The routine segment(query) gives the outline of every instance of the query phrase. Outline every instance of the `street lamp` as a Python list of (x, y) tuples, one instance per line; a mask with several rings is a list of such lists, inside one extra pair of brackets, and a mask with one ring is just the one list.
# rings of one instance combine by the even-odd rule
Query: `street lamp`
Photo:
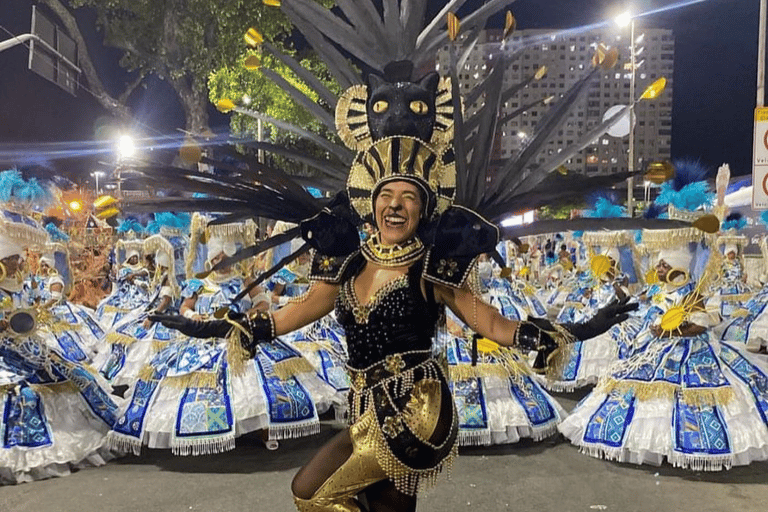
[(104, 176), (104, 172), (100, 171), (95, 171), (90, 174), (95, 178), (95, 190), (98, 197), (99, 194), (99, 177)]
[(634, 171), (635, 158), (634, 151), (634, 141), (635, 113), (634, 109), (636, 66), (635, 39), (635, 19), (630, 11), (625, 11), (614, 18), (615, 23), (620, 27), (625, 28), (628, 24), (630, 28), (630, 64), (631, 68), (629, 100), (629, 136), (628, 169), (630, 176), (627, 181), (628, 188), (627, 199), (627, 207), (630, 217), (634, 217), (634, 179), (632, 175)]
[(134, 155), (136, 150), (134, 142), (132, 138), (128, 135), (122, 135), (118, 140), (117, 144), (117, 148), (118, 156), (119, 160), (130, 158)]

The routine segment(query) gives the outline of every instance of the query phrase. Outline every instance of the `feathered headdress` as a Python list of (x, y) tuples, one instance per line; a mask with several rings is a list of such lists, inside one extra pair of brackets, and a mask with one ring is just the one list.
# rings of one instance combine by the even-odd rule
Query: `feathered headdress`
[[(225, 213), (211, 224), (226, 224), (257, 216), (299, 224), (296, 228), (244, 250), (219, 264), (225, 266), (301, 235), (306, 243), (287, 258), (295, 257), (312, 246), (318, 253), (339, 259), (360, 248), (357, 228), (381, 180), (408, 174), (434, 196), (436, 215), (420, 228), (420, 237), (428, 248), (424, 276), (455, 286), (464, 285), (468, 268), (480, 253), (495, 251), (499, 236), (497, 224), (508, 212), (539, 206), (571, 197), (579, 197), (596, 184), (604, 188), (628, 176), (567, 178), (553, 172), (625, 115), (627, 107), (554, 155), (546, 154), (546, 143), (563, 125), (573, 107), (585, 93), (596, 74), (614, 66), (618, 52), (598, 46), (591, 66), (570, 90), (561, 95), (538, 124), (527, 145), (511, 157), (497, 161), (493, 159), (500, 126), (534, 106), (549, 103), (554, 99), (545, 96), (508, 113), (502, 106), (532, 82), (543, 78), (547, 69), (534, 70), (519, 83), (507, 84), (504, 78), (509, 63), (520, 57), (526, 43), (511, 42), (516, 19), (508, 12), (504, 34), (488, 63), (488, 75), (471, 89), (460, 88), (459, 73), (480, 37), (487, 20), (507, 5), (509, 0), (490, 0), (460, 21), (454, 14), (465, 1), (450, 0), (433, 19), (426, 19), (427, 0), (384, 0), (381, 10), (373, 0), (338, 1), (338, 13), (309, 0), (284, 0), (278, 5), (317, 53), (345, 92), (338, 98), (313, 73), (263, 39), (256, 28), (249, 29), (244, 39), (287, 66), (321, 101), (315, 100), (266, 67), (259, 70), (293, 97), (344, 143), (244, 108), (225, 98), (218, 102), (220, 110), (251, 116), (314, 143), (323, 157), (308, 157), (305, 152), (263, 141), (249, 146), (298, 161), (316, 171), (320, 178), (298, 180), (256, 158), (225, 149), (220, 156), (233, 157), (240, 164), (204, 157), (200, 161), (232, 174), (225, 176), (160, 166), (141, 169), (149, 186), (207, 194), (200, 198), (167, 198), (133, 202), (126, 207), (148, 212), (159, 207), (176, 211), (208, 211)], [(412, 75), (431, 61), (438, 48), (448, 45), (447, 76), (439, 77), (433, 72), (419, 78)], [(342, 191), (329, 201), (311, 197), (304, 185), (339, 191), (347, 184), (348, 194)], [(461, 268), (448, 279), (430, 277), (449, 258)], [(419, 92), (411, 101), (402, 103), (404, 90)], [(406, 140), (419, 140), (409, 151), (403, 152)]]
[(699, 162), (690, 160), (681, 160), (674, 163), (675, 174), (673, 179), (662, 184), (660, 193), (655, 200), (656, 205), (670, 205), (679, 210), (684, 210), (692, 212), (706, 206), (711, 206), (716, 195), (710, 190), (710, 186), (707, 182), (708, 174), (708, 169)]
[(721, 224), (721, 231), (725, 231), (732, 230), (737, 231), (742, 229), (747, 226), (747, 220), (740, 212), (734, 212), (729, 214)]
[(25, 248), (32, 247), (40, 248), (46, 243), (48, 236), (45, 230), (30, 216), (35, 206), (45, 207), (53, 201), (52, 191), (35, 178), (25, 180), (20, 171), (14, 169), (0, 172), (0, 213), (0, 258), (22, 253)]

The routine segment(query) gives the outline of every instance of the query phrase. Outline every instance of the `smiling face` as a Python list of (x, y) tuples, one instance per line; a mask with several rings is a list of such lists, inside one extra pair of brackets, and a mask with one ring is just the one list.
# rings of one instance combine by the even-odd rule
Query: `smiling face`
[(656, 264), (655, 268), (657, 275), (658, 279), (662, 282), (667, 282), (667, 277), (672, 268), (667, 262), (662, 259)]
[(374, 204), (374, 210), (376, 223), (379, 228), (381, 243), (388, 245), (392, 245), (404, 242), (414, 236), (418, 227), (423, 205), (421, 195), (416, 185), (405, 181), (393, 181), (385, 184), (381, 187)]

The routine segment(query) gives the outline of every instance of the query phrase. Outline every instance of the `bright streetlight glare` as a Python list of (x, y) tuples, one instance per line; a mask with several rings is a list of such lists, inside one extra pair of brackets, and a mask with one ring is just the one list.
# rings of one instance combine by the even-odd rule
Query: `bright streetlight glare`
[(628, 26), (632, 19), (632, 13), (629, 11), (625, 11), (619, 15), (614, 18), (615, 23), (620, 27), (624, 27)]
[(118, 143), (117, 150), (118, 148), (118, 154), (120, 158), (128, 158), (132, 157), (135, 153), (135, 145), (133, 140), (129, 135), (124, 135), (119, 138)]

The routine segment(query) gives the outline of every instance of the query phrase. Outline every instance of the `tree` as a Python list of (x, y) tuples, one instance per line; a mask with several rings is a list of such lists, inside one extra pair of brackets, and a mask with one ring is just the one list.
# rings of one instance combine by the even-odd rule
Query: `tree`
[[(105, 107), (122, 118), (131, 114), (125, 104), (130, 94), (146, 76), (153, 73), (169, 83), (176, 92), (184, 109), (187, 131), (199, 134), (209, 130), (207, 108), (208, 98), (207, 81), (210, 74), (221, 67), (235, 67), (243, 47), (243, 35), (249, 26), (258, 26), (265, 38), (280, 40), (291, 30), (290, 24), (279, 10), (253, 0), (63, 0), (72, 8), (91, 7), (97, 12), (97, 24), (104, 34), (104, 44), (125, 51), (121, 63), (127, 70), (137, 73), (135, 78), (118, 97), (108, 94), (86, 51), (80, 58), (90, 88)], [(62, 0), (42, 0), (60, 19), (81, 48), (87, 48), (74, 17)]]
[[(257, 69), (250, 69), (242, 63), (251, 56), (257, 57), (262, 67), (267, 67), (282, 76), (292, 85), (317, 102), (319, 98), (315, 92), (304, 84), (293, 72), (271, 55), (254, 50), (248, 49), (241, 54), (238, 62), (234, 65), (223, 66), (210, 74), (208, 82), (210, 100), (215, 103), (222, 98), (228, 98), (249, 108), (274, 118), (284, 120), (301, 127), (317, 132), (323, 132), (325, 128), (319, 120), (291, 98), (287, 93), (266, 77)], [(340, 94), (340, 88), (330, 77), (324, 65), (311, 53), (297, 59), (301, 64), (323, 80), (324, 84), (336, 94)], [(256, 121), (250, 117), (235, 113), (231, 119), (231, 129), (237, 135), (246, 136), (256, 134)]]

